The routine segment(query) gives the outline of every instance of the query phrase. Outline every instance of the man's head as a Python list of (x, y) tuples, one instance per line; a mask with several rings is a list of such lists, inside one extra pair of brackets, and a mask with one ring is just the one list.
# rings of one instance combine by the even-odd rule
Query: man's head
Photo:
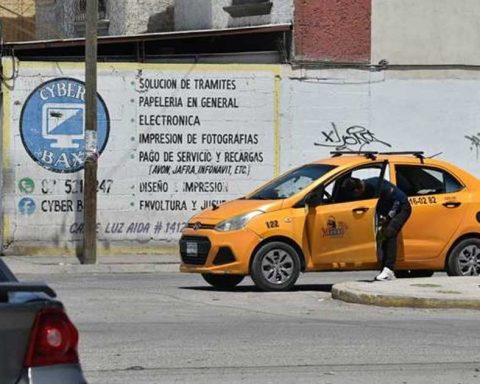
[(354, 198), (358, 198), (360, 197), (364, 194), (366, 190), (365, 183), (361, 180), (357, 178), (348, 178), (343, 181), (342, 186), (342, 190), (350, 196)]

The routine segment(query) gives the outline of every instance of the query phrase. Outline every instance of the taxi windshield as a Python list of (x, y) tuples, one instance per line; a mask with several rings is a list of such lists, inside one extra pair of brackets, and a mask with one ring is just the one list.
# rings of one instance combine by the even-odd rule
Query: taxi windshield
[(286, 199), (301, 191), (315, 181), (323, 176), (330, 171), (335, 168), (335, 166), (323, 164), (309, 164), (293, 170), (277, 178), (253, 194), (246, 198), (250, 200), (267, 200)]

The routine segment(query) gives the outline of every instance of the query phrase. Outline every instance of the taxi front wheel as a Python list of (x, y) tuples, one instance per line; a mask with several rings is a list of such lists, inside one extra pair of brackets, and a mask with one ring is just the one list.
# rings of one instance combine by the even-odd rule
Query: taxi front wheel
[(267, 291), (285, 291), (291, 289), (298, 278), (300, 271), (300, 260), (298, 254), (294, 248), (287, 244), (282, 242), (272, 242), (264, 245), (255, 253), (251, 268), (251, 277), (257, 287), (262, 290)]
[(480, 239), (476, 238), (468, 238), (461, 241), (454, 247), (450, 253), (447, 265), (447, 272), (449, 276), (476, 276), (480, 275)]
[(244, 279), (244, 275), (221, 274), (208, 274), (206, 273), (201, 275), (206, 282), (215, 288), (222, 290), (228, 290), (232, 289), (240, 283)]

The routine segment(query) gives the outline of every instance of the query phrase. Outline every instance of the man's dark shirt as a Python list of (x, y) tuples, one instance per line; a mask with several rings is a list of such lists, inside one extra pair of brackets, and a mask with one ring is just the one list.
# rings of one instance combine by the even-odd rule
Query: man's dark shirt
[[(382, 180), (380, 188), (380, 193), (379, 200), (377, 204), (377, 210), (378, 214), (385, 216), (391, 215), (392, 209), (394, 215), (398, 212), (401, 206), (409, 203), (407, 195), (397, 187), (386, 180)], [(365, 179), (366, 193), (367, 198), (374, 198), (378, 183), (379, 177), (372, 177), (374, 178)]]

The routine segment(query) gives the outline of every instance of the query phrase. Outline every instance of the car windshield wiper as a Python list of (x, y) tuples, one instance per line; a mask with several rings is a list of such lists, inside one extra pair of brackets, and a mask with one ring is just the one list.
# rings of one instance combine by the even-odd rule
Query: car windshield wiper
[(278, 197), (270, 196), (255, 195), (255, 196), (250, 197), (249, 201), (250, 200), (273, 200), (278, 199)]
[(285, 197), (273, 196), (252, 196), (254, 197), (250, 197), (249, 200), (280, 200), (285, 199)]

